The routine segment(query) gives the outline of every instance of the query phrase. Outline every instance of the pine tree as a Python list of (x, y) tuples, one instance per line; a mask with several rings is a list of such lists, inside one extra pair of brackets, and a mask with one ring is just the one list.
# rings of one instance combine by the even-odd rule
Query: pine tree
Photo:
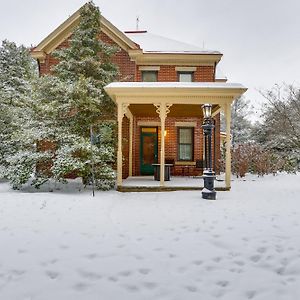
[[(50, 178), (64, 181), (67, 176), (81, 176), (85, 183), (89, 183), (92, 169), (91, 157), (93, 157), (95, 176), (97, 186), (102, 189), (107, 189), (114, 186), (115, 174), (112, 168), (115, 158), (115, 128), (115, 105), (104, 91), (104, 86), (115, 79), (118, 74), (116, 66), (111, 63), (111, 57), (117, 49), (106, 44), (99, 40), (100, 30), (100, 20), (101, 16), (98, 8), (91, 1), (81, 8), (80, 22), (69, 40), (69, 47), (58, 50), (52, 54), (60, 61), (53, 69), (53, 74), (39, 78), (34, 87), (34, 121), (30, 126), (35, 129), (31, 131), (36, 133), (37, 145), (43, 145), (46, 141), (49, 158), (45, 168), (45, 156), (37, 168), (35, 184), (40, 185)], [(91, 125), (100, 142), (92, 145), (90, 139), (90, 131)], [(43, 152), (45, 147), (41, 147), (37, 148)], [(109, 138), (104, 138), (109, 131)]]
[[(251, 134), (252, 126), (248, 116), (251, 110), (250, 101), (245, 99), (243, 96), (234, 100), (231, 107), (231, 137), (232, 145), (234, 146), (242, 143), (249, 142), (251, 138)], [(225, 119), (222, 114), (221, 123), (221, 129), (225, 132)]]
[(25, 46), (17, 46), (15, 43), (4, 40), (0, 49), (0, 135), (0, 177), (9, 177), (8, 170), (10, 164), (8, 160), (12, 158), (22, 147), (23, 141), (19, 138), (18, 134), (21, 130), (21, 127), (27, 119), (30, 119), (31, 112), (29, 102), (30, 104), (31, 90), (31, 82), (37, 75), (35, 63), (30, 56), (29, 51)]

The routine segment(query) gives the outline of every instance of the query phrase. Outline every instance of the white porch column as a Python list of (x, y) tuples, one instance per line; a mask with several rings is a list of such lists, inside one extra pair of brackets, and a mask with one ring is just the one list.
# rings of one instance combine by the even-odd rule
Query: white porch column
[(118, 108), (118, 142), (117, 161), (117, 186), (122, 186), (122, 166), (123, 162), (122, 147), (122, 121), (125, 114), (127, 110), (127, 108), (129, 104), (125, 103), (118, 103), (117, 110)]
[(171, 108), (172, 104), (161, 103), (159, 104), (154, 104), (157, 109), (156, 111), (159, 115), (161, 122), (161, 140), (160, 159), (160, 186), (164, 186), (164, 185), (165, 179), (164, 181), (165, 175), (165, 133), (165, 122), (167, 115), (170, 111), (170, 106)]
[(129, 176), (132, 176), (133, 164), (133, 130), (133, 116), (130, 110), (131, 109), (128, 109), (126, 115), (128, 117), (129, 121)]
[(228, 103), (224, 105), (225, 110), (226, 128), (226, 147), (225, 174), (225, 182), (226, 188), (229, 188), (230, 190), (231, 184), (231, 134), (231, 129), (230, 131), (231, 125), (231, 105), (232, 104)]

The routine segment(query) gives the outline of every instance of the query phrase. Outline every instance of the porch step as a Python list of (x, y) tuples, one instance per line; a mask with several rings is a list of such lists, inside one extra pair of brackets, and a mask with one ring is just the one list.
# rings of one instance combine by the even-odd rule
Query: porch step
[[(193, 191), (197, 190), (202, 191), (203, 187), (183, 186), (163, 186), (165, 187), (157, 186), (118, 186), (116, 191), (123, 192), (162, 192), (181, 191)], [(223, 187), (215, 187), (216, 192), (217, 191), (229, 191), (230, 189), (231, 188)]]

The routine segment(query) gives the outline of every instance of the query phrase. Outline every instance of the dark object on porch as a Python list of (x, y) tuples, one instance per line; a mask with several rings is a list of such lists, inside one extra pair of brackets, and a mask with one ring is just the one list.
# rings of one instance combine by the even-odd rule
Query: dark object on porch
[[(156, 181), (160, 181), (160, 164), (152, 164), (154, 168), (154, 178)], [(171, 166), (174, 166), (171, 164), (165, 164), (164, 180), (166, 181), (170, 181), (170, 172)]]
[(205, 164), (204, 160), (196, 160), (196, 163), (195, 168), (197, 172), (198, 170), (199, 174), (196, 176), (202, 175), (203, 173), (204, 166)]
[(165, 160), (165, 164), (170, 164), (172, 165), (170, 169), (170, 172), (171, 176), (174, 175), (174, 170), (175, 160), (171, 158), (166, 158)]

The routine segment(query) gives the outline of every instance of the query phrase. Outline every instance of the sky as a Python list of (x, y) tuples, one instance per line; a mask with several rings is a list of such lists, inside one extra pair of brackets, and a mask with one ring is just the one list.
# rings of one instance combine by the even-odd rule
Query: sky
[[(100, 7), (102, 14), (111, 22), (121, 30), (136, 30), (136, 17), (139, 16), (139, 29), (144, 29), (150, 32), (202, 47), (212, 50), (217, 50), (224, 54), (220, 66), (230, 82), (239, 82), (248, 87), (248, 92), (244, 95), (254, 104), (254, 118), (259, 116), (263, 99), (258, 91), (270, 89), (276, 84), (288, 83), (300, 86), (300, 17), (300, 0), (177, 0), (94, 0), (95, 4)], [(0, 0), (0, 40), (6, 39), (28, 46), (37, 44), (81, 6), (87, 1), (83, 0)]]

